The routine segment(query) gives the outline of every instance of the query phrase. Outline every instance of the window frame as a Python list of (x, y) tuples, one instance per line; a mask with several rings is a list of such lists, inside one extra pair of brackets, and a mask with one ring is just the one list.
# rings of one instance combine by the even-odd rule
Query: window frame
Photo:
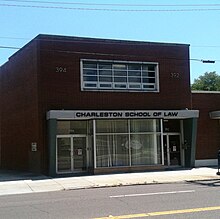
[[(81, 87), (81, 91), (95, 91), (116, 92), (153, 92), (158, 93), (159, 91), (159, 63), (157, 62), (149, 62), (129, 61), (113, 60), (91, 59), (80, 59), (80, 69)], [(112, 75), (110, 76), (105, 75), (107, 76), (105, 77), (112, 77), (112, 82), (100, 82), (99, 79), (99, 72), (98, 63), (104, 63), (102, 64), (110, 63), (111, 65), (115, 65), (125, 64), (127, 67), (127, 75), (121, 77), (126, 77), (127, 81), (125, 82), (114, 82), (114, 70), (113, 66), (111, 70), (109, 69), (100, 69), (106, 71), (104, 70), (112, 71)], [(96, 69), (89, 69), (90, 70), (96, 70), (97, 72), (96, 76), (97, 78), (97, 82), (93, 81), (89, 82), (90, 81), (84, 81), (84, 77), (88, 77), (91, 75), (84, 75), (83, 73), (84, 67), (83, 69), (83, 63), (86, 62), (91, 62), (89, 61), (97, 63), (96, 64)], [(141, 71), (140, 69), (141, 74), (140, 76), (141, 82), (133, 82), (129, 83), (128, 79), (133, 77), (129, 76), (129, 72), (136, 71), (138, 70), (129, 70), (129, 64), (136, 64), (141, 65)], [(155, 65), (155, 77), (149, 76), (147, 77), (142, 75), (142, 72), (146, 72), (146, 70), (143, 70), (142, 67), (144, 65)], [(153, 83), (144, 83), (143, 80), (147, 78), (150, 79), (152, 78), (156, 81)], [(116, 84), (121, 84), (126, 85), (126, 88), (116, 88)], [(110, 88), (101, 87), (100, 84), (111, 84)], [(139, 85), (140, 88), (130, 88), (128, 87), (133, 84)], [(92, 83), (90, 84), (96, 84), (96, 86), (92, 87), (86, 86), (84, 85)], [(153, 88), (144, 88), (144, 86), (153, 86)], [(124, 71), (126, 70), (122, 70), (118, 69), (115, 71)], [(148, 72), (152, 73), (154, 71), (150, 70)], [(85, 68), (87, 71), (88, 69)], [(103, 75), (100, 76), (103, 77)], [(118, 77), (120, 76), (115, 76)]]

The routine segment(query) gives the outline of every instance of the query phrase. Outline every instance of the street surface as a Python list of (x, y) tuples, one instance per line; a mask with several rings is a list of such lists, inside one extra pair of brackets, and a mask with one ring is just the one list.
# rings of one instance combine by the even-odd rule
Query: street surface
[(158, 184), (150, 185), (126, 186), (120, 187), (100, 188), (76, 190), (53, 192), (16, 195), (0, 196), (0, 218), (9, 219), (21, 219), (30, 218), (34, 219), (55, 218), (72, 218), (76, 219), (91, 218), (134, 218), (175, 219), (193, 219), (197, 218), (204, 219), (220, 219), (220, 180), (212, 180), (208, 181), (201, 181), (189, 183)]

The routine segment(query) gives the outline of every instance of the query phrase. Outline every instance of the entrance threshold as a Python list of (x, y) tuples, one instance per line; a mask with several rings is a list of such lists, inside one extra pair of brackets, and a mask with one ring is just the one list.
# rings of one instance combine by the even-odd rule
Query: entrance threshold
[(63, 177), (73, 177), (88, 176), (92, 175), (94, 174), (87, 171), (80, 171), (78, 172), (64, 173), (57, 173), (54, 177), (58, 178)]
[(144, 166), (122, 167), (110, 167), (98, 168), (94, 169), (94, 174), (108, 174), (125, 173), (129, 173), (140, 172), (157, 171), (161, 171), (165, 170), (164, 166), (162, 165), (155, 165), (151, 166)]

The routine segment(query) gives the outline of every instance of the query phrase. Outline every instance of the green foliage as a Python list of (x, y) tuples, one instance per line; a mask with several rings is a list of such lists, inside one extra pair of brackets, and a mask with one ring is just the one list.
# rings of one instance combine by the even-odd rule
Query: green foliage
[(196, 90), (213, 91), (220, 91), (220, 75), (218, 75), (215, 71), (213, 72), (207, 72), (203, 75), (199, 76), (199, 78), (194, 80), (194, 82), (191, 87), (192, 90)]

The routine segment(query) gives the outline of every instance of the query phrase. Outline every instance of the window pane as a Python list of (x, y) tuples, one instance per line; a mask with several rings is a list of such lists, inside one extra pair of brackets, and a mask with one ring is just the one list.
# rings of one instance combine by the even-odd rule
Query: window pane
[(159, 132), (160, 130), (160, 120), (148, 119), (132, 119), (130, 122), (131, 133), (132, 132), (137, 132), (141, 133), (146, 132)]
[(99, 77), (99, 81), (102, 82), (112, 82), (112, 77)]
[(73, 134), (86, 134), (87, 132), (87, 121), (70, 121), (70, 133)]
[(112, 122), (109, 120), (97, 120), (96, 123), (96, 132), (99, 133), (112, 133), (113, 131)]
[(118, 133), (128, 133), (128, 121), (126, 120), (115, 120), (114, 122), (115, 128), (115, 132)]
[(119, 89), (126, 89), (127, 88), (127, 84), (114, 84), (114, 88)]
[(141, 72), (139, 71), (129, 71), (128, 74), (128, 76), (139, 76), (140, 77), (141, 76)]
[(129, 84), (129, 88), (134, 89), (140, 89), (141, 87), (141, 85), (139, 84)]
[(84, 76), (90, 75), (95, 76), (97, 75), (97, 71), (95, 70), (84, 69), (83, 72)]
[(112, 68), (112, 64), (110, 63), (106, 63), (102, 62), (104, 63), (99, 63), (99, 69), (111, 69)]
[(84, 83), (84, 87), (89, 88), (96, 88), (97, 87), (97, 83)]
[(128, 125), (127, 120), (97, 120), (96, 123), (96, 132), (99, 133), (128, 133)]
[(87, 121), (58, 121), (57, 124), (57, 134), (86, 134), (87, 132)]
[(148, 70), (151, 71), (155, 71), (155, 65), (148, 65)]
[(92, 69), (96, 68), (95, 69), (97, 68), (97, 63), (96, 62), (84, 61), (83, 62), (83, 68), (94, 68)]
[(127, 82), (127, 77), (114, 77), (114, 82)]
[(99, 87), (102, 88), (112, 88), (112, 84), (99, 84)]
[(129, 151), (128, 147), (126, 147), (128, 140), (128, 135), (114, 135), (113, 142), (113, 147), (112, 152), (113, 150), (112, 165), (115, 166), (129, 166)]
[(97, 81), (97, 76), (85, 76), (83, 77), (84, 81)]
[(112, 140), (112, 136), (96, 136), (96, 163), (97, 167), (108, 167), (112, 165), (111, 159), (112, 149), (112, 143), (111, 145)]
[(69, 134), (70, 126), (70, 121), (58, 121), (57, 124), (57, 134)]
[(111, 76), (112, 75), (112, 71), (108, 70), (99, 70), (99, 75), (104, 76)]
[(71, 146), (71, 139), (69, 138), (58, 138), (57, 141), (57, 160), (58, 158), (57, 164), (57, 168), (59, 172), (67, 172), (71, 171), (71, 158), (70, 154)]
[(163, 131), (166, 132), (181, 132), (180, 127), (180, 120), (174, 120), (170, 119), (172, 120), (164, 120), (163, 123)]
[(142, 71), (142, 77), (148, 77), (148, 75), (149, 75), (147, 71)]
[(143, 77), (155, 77), (155, 72), (151, 72), (143, 71), (142, 74)]
[(125, 70), (127, 70), (127, 65), (126, 64), (122, 64), (118, 63), (119, 64), (114, 64), (112, 65), (114, 69)]
[(141, 64), (128, 64), (128, 70), (141, 70)]
[(145, 64), (143, 64), (142, 67), (142, 71), (148, 71), (148, 66)]
[(128, 140), (128, 135), (106, 135), (102, 136), (96, 136), (96, 163), (97, 167), (102, 167), (121, 166), (128, 166), (129, 164), (129, 151), (126, 147)]
[(128, 80), (128, 82), (139, 83), (141, 83), (141, 78), (139, 77), (129, 77)]
[(144, 83), (143, 88), (146, 89), (153, 89), (151, 90), (155, 89), (155, 85), (145, 85)]
[(132, 165), (151, 165), (158, 164), (158, 151), (157, 147), (158, 147), (157, 141), (158, 141), (157, 135), (133, 134), (131, 136), (130, 148), (131, 146), (131, 161)]
[(155, 78), (143, 78), (143, 83), (155, 83)]
[(148, 72), (148, 77), (155, 77), (155, 72)]
[(146, 64), (142, 65), (142, 70), (145, 71), (155, 71), (155, 69), (156, 65), (154, 64)]
[(125, 76), (126, 78), (127, 74), (127, 71), (114, 71), (114, 76)]

